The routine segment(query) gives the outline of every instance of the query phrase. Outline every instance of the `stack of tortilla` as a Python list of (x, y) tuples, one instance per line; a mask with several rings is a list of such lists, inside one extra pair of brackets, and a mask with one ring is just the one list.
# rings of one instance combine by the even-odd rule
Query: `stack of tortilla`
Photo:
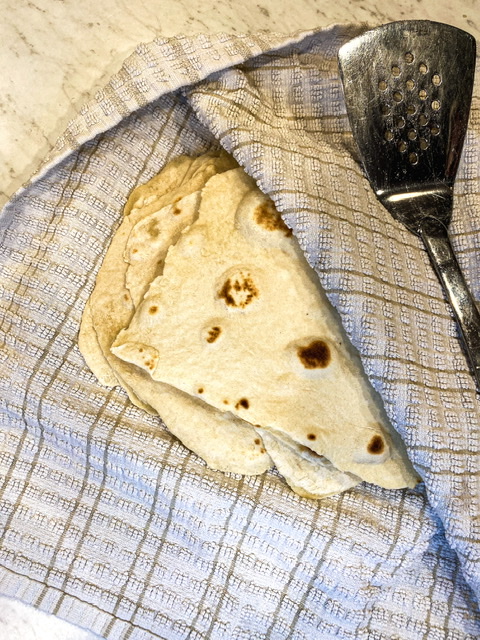
[(260, 474), (274, 466), (298, 495), (317, 499), (347, 490), (364, 480), (386, 488), (414, 487), (419, 479), (407, 457), (403, 443), (390, 424), (380, 400), (366, 378), (359, 359), (296, 240), (271, 202), (230, 156), (221, 151), (213, 151), (197, 158), (178, 157), (147, 183), (135, 189), (126, 204), (123, 221), (113, 237), (82, 319), (78, 344), (87, 363), (102, 385), (123, 387), (133, 403), (151, 413), (158, 414), (171, 433), (213, 469), (247, 475)]

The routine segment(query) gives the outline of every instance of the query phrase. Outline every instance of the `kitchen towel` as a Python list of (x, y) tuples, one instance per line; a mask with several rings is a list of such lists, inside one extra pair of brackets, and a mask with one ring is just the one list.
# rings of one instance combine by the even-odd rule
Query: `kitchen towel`
[[(32, 180), (6, 206), (0, 214), (0, 593), (25, 601), (112, 640), (267, 640), (347, 638), (352, 639), (472, 639), (480, 637), (480, 563), (479, 402), (448, 306), (421, 244), (380, 206), (361, 172), (346, 115), (336, 60), (337, 48), (364, 29), (357, 26), (334, 26), (328, 29), (286, 36), (270, 33), (164, 38), (140, 45), (103, 90), (84, 106)], [(424, 482), (413, 490), (389, 491), (366, 484), (321, 502), (296, 497), (274, 470), (255, 478), (214, 472), (166, 431), (160, 420), (134, 407), (121, 389), (103, 389), (85, 365), (77, 346), (80, 317), (129, 192), (179, 154), (197, 155), (222, 145), (273, 199), (298, 238), (344, 326)], [(480, 90), (476, 82), (470, 124), (456, 186), (451, 238), (476, 298), (480, 298)]]

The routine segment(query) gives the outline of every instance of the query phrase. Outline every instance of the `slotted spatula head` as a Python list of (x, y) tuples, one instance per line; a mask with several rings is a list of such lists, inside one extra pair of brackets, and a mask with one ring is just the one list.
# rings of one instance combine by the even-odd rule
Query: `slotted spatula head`
[[(475, 40), (470, 34), (449, 25), (427, 21), (399, 21), (371, 30), (349, 42), (340, 49), (339, 62), (348, 116), (367, 176), (377, 196), (389, 211), (416, 234), (428, 203), (440, 209), (435, 214), (445, 225), (449, 224), (453, 186), (467, 125), (473, 86), (475, 63)], [(415, 193), (419, 199), (417, 207)]]
[(476, 58), (475, 40), (470, 34), (449, 25), (427, 21), (399, 21), (371, 30), (352, 40), (340, 49), (339, 60), (347, 111), (366, 174), (378, 198), (391, 214), (421, 238), (456, 318), (462, 343), (473, 374), (480, 391), (480, 312), (460, 268), (448, 235), (453, 199), (453, 187), (467, 127), (472, 93)]

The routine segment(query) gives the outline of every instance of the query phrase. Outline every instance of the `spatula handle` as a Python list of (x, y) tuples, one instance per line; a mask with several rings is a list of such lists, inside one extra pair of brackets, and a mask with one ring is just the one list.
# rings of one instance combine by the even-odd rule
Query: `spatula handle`
[(446, 295), (455, 315), (468, 359), (479, 390), (480, 390), (480, 313), (476, 303), (468, 287), (455, 255), (448, 234), (447, 229), (440, 221), (433, 219), (428, 219), (420, 230), (420, 235), (424, 243), (435, 271), (443, 286)]

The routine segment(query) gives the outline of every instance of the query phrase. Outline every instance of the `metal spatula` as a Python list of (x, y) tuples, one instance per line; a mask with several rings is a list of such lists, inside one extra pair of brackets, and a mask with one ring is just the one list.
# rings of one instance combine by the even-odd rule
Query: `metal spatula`
[(468, 122), (473, 83), (476, 51), (474, 38), (470, 34), (448, 25), (427, 21), (403, 21), (387, 24), (367, 32), (344, 45), (338, 53), (347, 111), (366, 174), (378, 198), (391, 214), (422, 239), (456, 317), (471, 368), (480, 389), (480, 314), (459, 267), (447, 233), (452, 211), (453, 187)]

